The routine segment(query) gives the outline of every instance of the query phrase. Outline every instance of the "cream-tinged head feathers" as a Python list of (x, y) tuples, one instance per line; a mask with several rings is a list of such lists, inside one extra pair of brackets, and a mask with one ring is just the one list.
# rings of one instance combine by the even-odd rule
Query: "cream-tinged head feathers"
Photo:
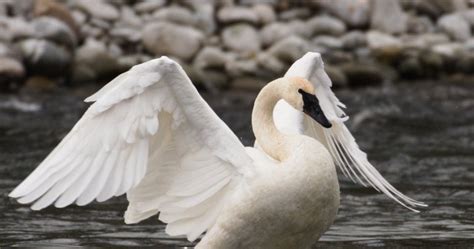
[(307, 80), (301, 77), (284, 77), (283, 79), (287, 80), (287, 83), (285, 84), (284, 91), (282, 95), (285, 101), (287, 102), (297, 110), (302, 111), (304, 104), (302, 95), (301, 90), (314, 96), (315, 92), (315, 87)]

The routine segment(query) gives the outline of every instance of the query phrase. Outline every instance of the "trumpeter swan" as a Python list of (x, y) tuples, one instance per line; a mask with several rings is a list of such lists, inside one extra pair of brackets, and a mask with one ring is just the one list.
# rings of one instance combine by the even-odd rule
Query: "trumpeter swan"
[(73, 204), (86, 205), (94, 200), (101, 201), (126, 193), (129, 203), (125, 216), (125, 223), (135, 223), (159, 213), (159, 219), (167, 224), (166, 232), (171, 235), (186, 235), (191, 242), (207, 231), (196, 248), (309, 248), (333, 222), (339, 205), (339, 188), (335, 166), (339, 165), (344, 173), (353, 179), (372, 186), (408, 208), (424, 205), (405, 196), (389, 184), (370, 164), (343, 123), (347, 118), (340, 108), (341, 104), (330, 89), (331, 83), (325, 72), (320, 54), (308, 53), (292, 65), (285, 77), (273, 81), (265, 86), (257, 97), (252, 115), (252, 125), (256, 140), (256, 148), (245, 147), (201, 97), (181, 67), (169, 58), (163, 57), (135, 66), (127, 72), (120, 75), (85, 101), (93, 103), (71, 131), (50, 154), (10, 195), (22, 203), (32, 203), (32, 209), (39, 210), (53, 204), (60, 208)]

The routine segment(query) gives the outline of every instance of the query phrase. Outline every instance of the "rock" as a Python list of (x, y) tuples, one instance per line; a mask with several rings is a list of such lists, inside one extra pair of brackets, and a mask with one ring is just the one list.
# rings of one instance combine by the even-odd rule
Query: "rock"
[(270, 5), (266, 4), (257, 4), (252, 7), (252, 8), (258, 17), (259, 21), (259, 23), (266, 24), (274, 22), (276, 19), (276, 14), (274, 10)]
[[(239, 3), (243, 5), (254, 5), (264, 3), (272, 6), (276, 8), (279, 3), (279, 0), (240, 0)], [(233, 0), (226, 0), (228, 1), (234, 2), (233, 1)], [(225, 0), (221, 0), (224, 1), (226, 1)]]
[(369, 1), (364, 1), (342, 0), (333, 0), (329, 1), (316, 1), (323, 8), (328, 10), (328, 11), (342, 20), (350, 27), (362, 27), (366, 26), (369, 22), (369, 14), (370, 10)]
[(254, 24), (257, 24), (259, 21), (259, 17), (254, 10), (251, 9), (251, 8), (235, 6), (227, 6), (229, 7), (224, 7), (219, 10), (217, 14), (217, 18), (220, 22), (225, 23), (246, 22)]
[(214, 35), (212, 36), (211, 36), (206, 39), (204, 44), (210, 46), (219, 46), (221, 45), (221, 41), (220, 36)]
[(426, 33), (428, 34), (423, 34), (417, 37), (422, 40), (426, 47), (428, 47), (439, 44), (443, 43), (447, 43), (449, 42), (449, 38), (447, 35), (440, 33)]
[(17, 59), (15, 60), (21, 61), (22, 59), (21, 51), (15, 46), (8, 45), (3, 43), (0, 43), (0, 57), (7, 57), (13, 59)]
[(8, 12), (8, 7), (6, 2), (0, 2), (0, 16), (7, 16)]
[(462, 48), (463, 48), (461, 43), (453, 42), (451, 43), (439, 44), (432, 47), (431, 50), (435, 53), (448, 58), (453, 58), (458, 55), (461, 50), (462, 52)]
[(268, 71), (268, 75), (271, 77), (275, 75), (279, 75), (283, 73), (287, 69), (287, 65), (286, 65), (281, 61), (277, 58), (269, 53), (263, 52), (264, 53), (259, 53), (257, 56), (257, 61), (260, 67), (263, 69)]
[(280, 40), (293, 34), (294, 34), (295, 31), (290, 29), (288, 25), (285, 23), (278, 22), (274, 22), (264, 26), (260, 33), (261, 41), (264, 46), (268, 46)]
[(471, 31), (469, 23), (463, 18), (460, 15), (456, 14), (450, 14), (442, 16), (439, 20), (437, 24), (441, 30), (445, 32), (447, 34), (453, 39), (459, 41), (464, 41), (470, 38), (471, 36)]
[(467, 4), (466, 0), (452, 0), (448, 1), (442, 0), (423, 0), (425, 1), (429, 1), (441, 11), (441, 13), (445, 13), (454, 12), (466, 9), (467, 8)]
[(407, 28), (407, 23), (408, 17), (403, 11), (398, 0), (385, 0), (381, 1), (371, 1), (372, 5), (371, 24), (371, 28), (387, 33), (392, 34), (397, 34), (404, 33)]
[(34, 10), (34, 16), (48, 16), (56, 18), (66, 24), (74, 33), (78, 38), (80, 35), (80, 30), (71, 12), (64, 5), (53, 0), (36, 0)]
[(131, 55), (127, 55), (121, 56), (119, 57), (117, 62), (120, 66), (126, 70), (128, 70), (129, 69), (135, 65), (139, 64), (143, 61), (142, 60), (143, 55), (139, 54), (133, 54)]
[(184, 60), (188, 60), (192, 58), (200, 48), (204, 38), (203, 34), (198, 30), (193, 28), (165, 22), (157, 22), (146, 25), (142, 33), (142, 38), (146, 49), (156, 55), (168, 55), (175, 56)]
[(167, 21), (179, 24), (193, 26), (196, 24), (196, 19), (192, 12), (188, 9), (182, 7), (176, 6), (170, 6), (172, 7), (168, 7), (159, 9), (155, 12), (153, 14), (154, 19), (160, 21)]
[(322, 36), (318, 36), (312, 40), (313, 44), (317, 45), (316, 46), (334, 50), (341, 49), (343, 45), (342, 40), (335, 37), (323, 35)]
[[(79, 27), (85, 24), (87, 20), (87, 15), (83, 12), (79, 10), (75, 10), (73, 11), (72, 12), (72, 16)], [(78, 27), (78, 32), (80, 35), (80, 30)]]
[(31, 10), (35, 9), (34, 8), (34, 0), (25, 0), (23, 1), (10, 1), (10, 8), (11, 16), (20, 16), (27, 17), (31, 14)]
[(229, 81), (228, 77), (225, 71), (225, 64), (230, 60), (231, 56), (223, 51), (219, 48), (215, 47), (205, 47), (197, 54), (193, 62), (193, 68), (196, 74), (196, 81), (205, 85), (207, 89), (219, 88), (223, 88), (229, 85)]
[(165, 5), (166, 5), (166, 0), (155, 0), (151, 1), (141, 1), (136, 3), (133, 7), (137, 13), (148, 13), (153, 12)]
[(435, 28), (433, 22), (426, 16), (414, 16), (410, 15), (408, 18), (407, 23), (407, 31), (408, 33), (417, 34), (424, 34), (433, 32)]
[(287, 23), (289, 29), (291, 30), (292, 34), (300, 36), (304, 38), (310, 38), (312, 35), (312, 30), (308, 29), (306, 24), (304, 21), (298, 20), (293, 20)]
[[(127, 6), (122, 6), (120, 11), (121, 13), (121, 17), (119, 22), (125, 26), (129, 27), (138, 28), (142, 26), (143, 24), (143, 22), (139, 16), (137, 15), (133, 9)], [(116, 22), (116, 27), (119, 26)]]
[(370, 64), (354, 63), (348, 63), (340, 66), (340, 69), (343, 71), (347, 78), (348, 82), (350, 86), (368, 85), (381, 84), (384, 80), (383, 71), (378, 67), (374, 65)]
[(138, 30), (131, 28), (120, 28), (116, 27), (118, 28), (113, 28), (110, 32), (110, 36), (116, 39), (133, 43), (139, 42), (142, 38), (142, 35), (139, 30)]
[(389, 60), (395, 58), (399, 55), (402, 50), (402, 45), (401, 41), (397, 38), (393, 36), (375, 31), (368, 31), (367, 36), (368, 46), (375, 55), (383, 59), (387, 59)]
[(21, 17), (15, 17), (11, 18), (0, 19), (0, 27), (2, 27), (2, 33), (1, 31), (2, 40), (7, 41), (14, 41), (26, 38), (31, 38), (35, 37), (36, 33), (33, 26), (28, 22)]
[(401, 38), (403, 45), (404, 48), (408, 49), (412, 49), (423, 50), (437, 44), (446, 43), (448, 43), (450, 40), (448, 36), (444, 34), (440, 33), (425, 33), (427, 34), (415, 35), (410, 35), (402, 36)]
[(194, 67), (201, 70), (203, 69), (210, 68), (219, 68), (224, 69), (226, 64), (231, 58), (231, 56), (227, 53), (226, 53), (219, 48), (215, 47), (206, 47), (202, 49), (201, 50), (196, 56), (193, 63)]
[(73, 50), (78, 42), (75, 34), (66, 24), (55, 18), (44, 16), (45, 17), (40, 17), (33, 20), (32, 24), (35, 30), (37, 38), (41, 38), (53, 41), (59, 44), (64, 45), (70, 49)]
[(444, 13), (448, 13), (460, 11), (464, 10), (467, 8), (465, 0), (448, 0), (450, 1), (442, 0), (421, 0), (413, 1), (407, 0), (409, 1), (401, 1), (404, 5), (405, 9), (410, 9), (415, 11), (420, 14), (424, 15), (428, 15), (431, 19), (436, 19)]
[(102, 0), (77, 0), (73, 2), (76, 7), (86, 12), (92, 16), (97, 18), (102, 19), (109, 21), (113, 21), (117, 20), (120, 16), (120, 14), (118, 10), (112, 5)]
[(212, 34), (217, 28), (216, 22), (214, 20), (215, 5), (208, 3), (201, 3), (199, 4), (194, 6), (194, 9), (196, 21), (196, 27), (198, 28), (207, 34)]
[(460, 12), (460, 14), (470, 25), (472, 28), (474, 25), (474, 8), (473, 8)]
[(343, 48), (350, 50), (353, 49), (360, 47), (363, 47), (367, 45), (367, 36), (366, 34), (361, 32), (362, 31), (352, 31), (341, 37), (341, 39)]
[(312, 35), (317, 34), (315, 35), (325, 34), (335, 36), (339, 36), (345, 33), (346, 31), (346, 27), (344, 23), (338, 19), (335, 18), (330, 16), (317, 16), (308, 20), (307, 23), (308, 29), (312, 30)]
[(326, 64), (325, 64), (324, 68), (325, 70), (332, 82), (333, 86), (338, 87), (342, 87), (347, 86), (348, 82), (347, 78), (343, 71), (338, 67), (333, 66)]
[(82, 26), (81, 33), (83, 33), (86, 37), (91, 38), (99, 38), (104, 35), (104, 30), (100, 29), (101, 28), (94, 27), (88, 24), (86, 24)]
[(81, 47), (79, 47), (76, 53), (73, 77), (72, 81), (75, 82), (91, 81), (114, 75), (124, 70), (120, 65), (117, 58), (108, 50), (106, 45), (102, 42), (94, 39), (89, 38), (85, 42)]
[(19, 46), (23, 56), (28, 72), (35, 73), (39, 75), (52, 76), (63, 76), (71, 64), (72, 57), (70, 53), (65, 49), (56, 45), (51, 42), (46, 40), (32, 39), (28, 39), (21, 42)]
[(95, 27), (96, 27), (105, 31), (109, 30), (112, 26), (113, 25), (109, 22), (105, 20), (93, 17), (88, 21), (88, 25), (89, 24)]
[(474, 38), (471, 38), (465, 42), (464, 45), (464, 49), (470, 52), (474, 52)]
[(298, 20), (293, 20), (292, 22), (286, 23), (277, 22), (266, 25), (261, 31), (260, 34), (261, 39), (264, 46), (268, 46), (274, 44), (274, 43), (290, 36), (295, 35), (307, 38), (311, 37), (313, 31), (308, 28), (305, 22)]
[(302, 56), (309, 50), (310, 46), (308, 42), (302, 38), (297, 36), (290, 36), (278, 42), (272, 46), (268, 49), (268, 53), (272, 56), (278, 59), (286, 62), (291, 63), (295, 61)]
[(25, 70), (22, 63), (14, 59), (6, 57), (0, 57), (0, 89), (7, 89), (12, 81), (16, 81), (21, 79), (24, 78), (25, 74)]
[(243, 54), (247, 55), (256, 53), (260, 50), (261, 46), (260, 38), (256, 30), (252, 26), (245, 24), (235, 24), (224, 29), (221, 35), (224, 46), (230, 49)]
[(257, 73), (258, 69), (258, 64), (256, 60), (252, 59), (245, 59), (243, 60), (231, 60), (227, 61), (226, 66), (225, 64), (226, 72), (232, 77), (240, 77), (244, 75), (254, 75)]
[(287, 10), (284, 11), (279, 14), (279, 18), (282, 20), (287, 21), (297, 19), (304, 19), (308, 18), (311, 14), (311, 13), (310, 9), (302, 7), (300, 8), (294, 8)]

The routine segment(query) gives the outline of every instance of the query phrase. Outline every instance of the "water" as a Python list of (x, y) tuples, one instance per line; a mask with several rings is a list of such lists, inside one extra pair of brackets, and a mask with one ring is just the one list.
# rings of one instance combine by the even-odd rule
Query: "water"
[[(385, 177), (404, 193), (431, 206), (418, 214), (410, 212), (377, 192), (351, 183), (341, 175), (341, 206), (336, 222), (314, 248), (360, 248), (373, 247), (406, 248), (422, 246), (432, 248), (474, 248), (474, 84), (421, 82), (337, 91), (337, 95), (350, 107), (347, 111), (351, 118), (349, 125), (361, 147), (369, 154), (369, 158)], [(122, 216), (127, 204), (124, 197), (82, 207), (73, 206), (63, 209), (48, 208), (39, 212), (34, 212), (10, 199), (6, 196), (46, 155), (59, 141), (78, 119), (87, 106), (80, 100), (92, 91), (86, 88), (73, 91), (63, 90), (47, 94), (22, 94), (19, 98), (0, 94), (0, 246), (69, 247), (73, 246), (124, 247), (154, 246), (158, 248), (181, 248), (193, 245), (182, 238), (171, 238), (164, 233), (164, 226), (154, 217), (136, 225), (123, 225)], [(250, 126), (250, 114), (255, 93), (235, 92), (217, 96), (204, 96), (247, 146), (253, 142)]]

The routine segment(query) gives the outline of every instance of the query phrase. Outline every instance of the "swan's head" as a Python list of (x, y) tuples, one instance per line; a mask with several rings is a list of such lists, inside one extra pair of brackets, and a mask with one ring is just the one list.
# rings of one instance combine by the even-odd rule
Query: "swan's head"
[(326, 128), (330, 128), (332, 125), (326, 117), (321, 108), (318, 100), (315, 94), (315, 89), (313, 85), (307, 80), (301, 77), (291, 77), (287, 79), (290, 84), (287, 84), (288, 88), (284, 94), (285, 98), (284, 99), (297, 110), (300, 110)]

